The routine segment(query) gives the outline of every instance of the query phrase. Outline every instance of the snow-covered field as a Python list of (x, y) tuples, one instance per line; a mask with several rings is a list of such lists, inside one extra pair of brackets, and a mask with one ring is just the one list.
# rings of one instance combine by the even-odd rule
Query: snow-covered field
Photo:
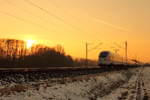
[(96, 99), (99, 100), (150, 100), (150, 76), (149, 78), (150, 74), (150, 67), (146, 67), (144, 68), (139, 68), (139, 71), (138, 71), (133, 75), (132, 76), (129, 80), (129, 81), (124, 84), (112, 92), (108, 95), (101, 98)]
[[(143, 79), (144, 85), (146, 92), (146, 94), (149, 98), (148, 100), (150, 99), (150, 71), (150, 67), (146, 67), (145, 69), (144, 67), (143, 74)], [(146, 100), (146, 99), (145, 98), (145, 100)]]
[(122, 100), (122, 98), (126, 98), (128, 100), (134, 100), (135, 87), (136, 87), (134, 83), (136, 82), (138, 74), (141, 69), (142, 68), (138, 68), (134, 69), (131, 69), (127, 71), (123, 71), (107, 72), (99, 74), (91, 75), (84, 75), (76, 77), (61, 78), (53, 79), (40, 80), (36, 82), (23, 82), (19, 84), (19, 83), (12, 82), (9, 84), (3, 85), (1, 81), (0, 82), (0, 100)]

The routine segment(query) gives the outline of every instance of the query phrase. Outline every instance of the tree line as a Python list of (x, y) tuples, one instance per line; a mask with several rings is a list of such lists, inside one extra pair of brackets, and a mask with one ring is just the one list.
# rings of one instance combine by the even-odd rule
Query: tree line
[[(83, 59), (74, 59), (69, 55), (66, 54), (63, 47), (60, 45), (58, 45), (54, 47), (50, 47), (39, 44), (34, 45), (30, 48), (27, 48), (27, 44), (26, 42), (22, 40), (10, 39), (0, 39), (0, 67), (44, 67), (67, 67), (84, 66), (85, 64), (85, 60)], [(88, 61), (93, 63), (90, 64), (92, 65), (96, 62)]]

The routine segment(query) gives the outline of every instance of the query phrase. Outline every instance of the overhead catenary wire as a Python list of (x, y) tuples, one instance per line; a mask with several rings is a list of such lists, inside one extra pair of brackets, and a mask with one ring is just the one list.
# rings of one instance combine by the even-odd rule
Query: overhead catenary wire
[(64, 9), (66, 8), (60, 6), (59, 2), (58, 2), (55, 0), (46, 0), (48, 1), (52, 1), (50, 2), (54, 5), (52, 6), (55, 6), (56, 9), (61, 9), (62, 11), (62, 8), (65, 12), (64, 13), (69, 15), (71, 17), (75, 19), (75, 21), (79, 21), (81, 19), (79, 17), (72, 15), (69, 11), (68, 13), (68, 9)]
[(99, 49), (101, 48), (97, 48), (104, 43), (101, 42), (94, 47), (88, 50), (89, 51), (91, 51), (95, 49)]
[[(23, 12), (31, 15), (45, 22), (49, 22), (43, 18), (42, 17), (31, 12), (31, 11), (19, 6), (15, 4), (9, 0), (4, 0), (6, 3), (14, 7), (15, 9), (16, 7), (18, 11), (19, 10), (23, 11)], [(50, 22), (51, 24), (56, 25), (56, 24), (51, 21)]]
[(8, 13), (9, 12), (0, 11), (0, 13), (7, 16), (12, 17), (23, 22), (25, 22), (33, 25), (43, 29), (46, 30), (47, 30), (49, 29), (37, 23), (31, 21), (23, 18), (21, 17), (19, 17), (15, 15)]
[(33, 6), (39, 9), (53, 17), (56, 18), (56, 19), (61, 21), (64, 22), (64, 20), (60, 17), (56, 15), (44, 8), (39, 6), (40, 5), (38, 5), (34, 3), (30, 0), (24, 0), (24, 1)]
[(86, 33), (88, 33), (84, 31), (78, 27), (72, 24), (65, 21), (62, 17), (58, 16), (50, 11), (46, 9), (35, 3), (30, 0), (24, 0), (25, 2), (33, 6), (34, 7), (39, 9), (52, 17), (53, 17), (66, 25), (67, 25), (73, 28), (74, 29), (75, 29), (82, 32)]
[(114, 41), (114, 45), (115, 45), (119, 48), (124, 49), (124, 47), (123, 47), (115, 42)]

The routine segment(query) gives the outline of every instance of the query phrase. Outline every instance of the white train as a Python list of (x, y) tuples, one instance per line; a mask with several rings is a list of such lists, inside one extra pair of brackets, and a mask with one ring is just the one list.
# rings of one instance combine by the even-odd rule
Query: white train
[(121, 56), (115, 53), (113, 53), (109, 51), (102, 51), (99, 55), (98, 65), (101, 66), (136, 66), (136, 63), (134, 61), (127, 59), (127, 61)]

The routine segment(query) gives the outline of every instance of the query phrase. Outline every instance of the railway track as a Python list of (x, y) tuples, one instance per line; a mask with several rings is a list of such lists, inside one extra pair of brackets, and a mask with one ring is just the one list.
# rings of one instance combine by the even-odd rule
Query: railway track
[(16, 69), (18, 70), (15, 69), (3, 70), (0, 71), (0, 79), (2, 82), (0, 83), (4, 84), (12, 82), (19, 83), (31, 81), (43, 80), (51, 78), (58, 78), (73, 77), (82, 75), (95, 74), (104, 72), (109, 71), (110, 71), (110, 70), (95, 68), (86, 68), (88, 69), (82, 68), (72, 68), (74, 69), (69, 68), (65, 69), (66, 68), (60, 68), (56, 69), (57, 68), (53, 69), (31, 69), (26, 70), (20, 69), (22, 70), (18, 69), (20, 70)]
[(65, 67), (61, 68), (42, 68), (44, 69), (38, 68), (16, 68), (4, 69), (0, 69), (0, 80), (2, 85), (6, 85), (10, 83), (16, 83), (31, 82), (35, 82), (39, 80), (45, 80), (51, 78), (61, 78), (70, 77), (74, 77), (82, 75), (94, 74), (108, 72), (114, 71), (118, 70), (118, 71), (122, 70), (126, 70), (128, 69), (127, 67), (125, 68), (110, 69), (106, 68), (108, 69), (102, 69), (98, 67), (92, 68), (93, 67), (85, 68), (74, 68)]

